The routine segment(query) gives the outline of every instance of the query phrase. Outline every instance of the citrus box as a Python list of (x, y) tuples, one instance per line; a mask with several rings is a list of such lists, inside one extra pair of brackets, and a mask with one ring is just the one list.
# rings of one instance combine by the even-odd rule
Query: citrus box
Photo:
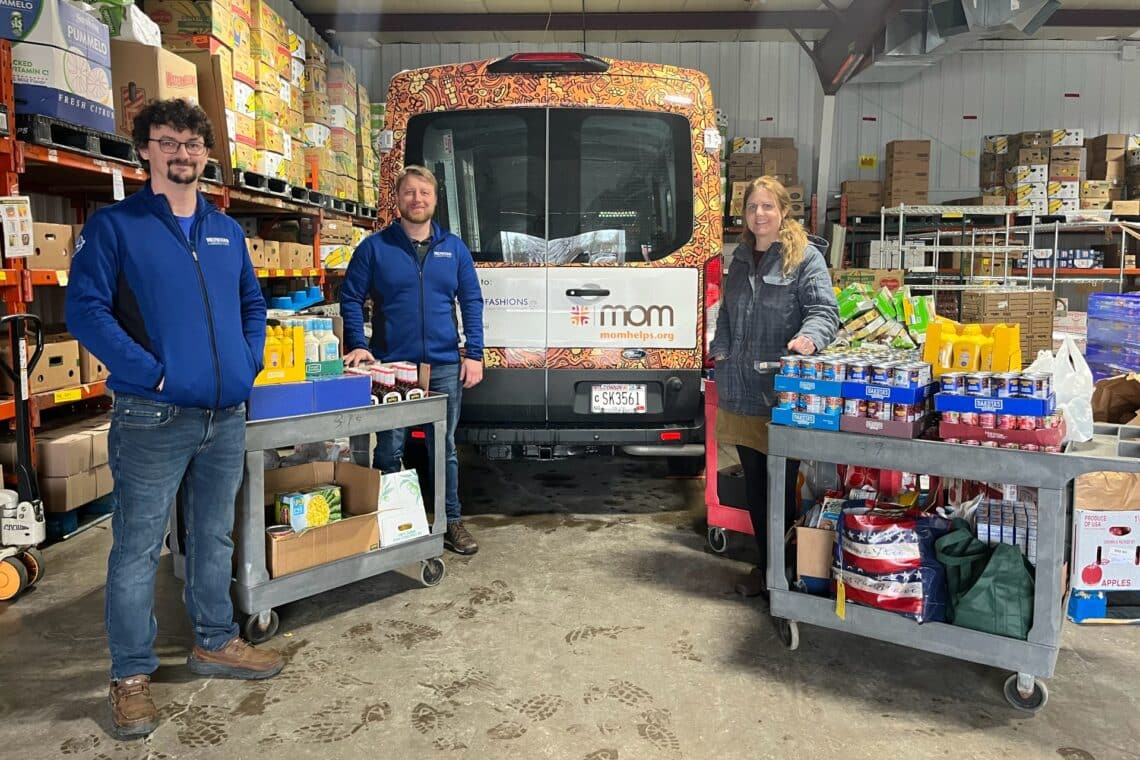
[(296, 533), (310, 528), (321, 527), (341, 518), (342, 495), (340, 485), (321, 484), (302, 492), (294, 492), (279, 494), (276, 499), (276, 520), (282, 524), (289, 524)]

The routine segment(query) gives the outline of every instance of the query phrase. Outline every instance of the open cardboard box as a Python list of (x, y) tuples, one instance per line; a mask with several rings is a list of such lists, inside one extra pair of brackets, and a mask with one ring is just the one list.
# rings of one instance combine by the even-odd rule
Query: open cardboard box
[(342, 519), (324, 526), (276, 537), (266, 536), (266, 555), (269, 574), (274, 578), (380, 548), (378, 510), (381, 476), (379, 471), (345, 462), (313, 462), (307, 464), (266, 471), (264, 494), (267, 518), (271, 523), (276, 494), (304, 490), (322, 484), (338, 484), (342, 490)]
[[(1118, 511), (1140, 510), (1140, 474), (1115, 472), (1094, 472), (1081, 475), (1076, 479), (1074, 507), (1079, 510)], [(1130, 374), (1104, 379), (1096, 384), (1092, 400), (1094, 421), (1133, 426), (1140, 426), (1140, 374)]]

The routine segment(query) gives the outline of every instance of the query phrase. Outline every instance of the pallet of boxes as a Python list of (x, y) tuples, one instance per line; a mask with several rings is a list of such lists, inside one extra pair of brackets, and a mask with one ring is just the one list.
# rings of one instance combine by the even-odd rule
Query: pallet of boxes
[(841, 191), (847, 217), (879, 216), (883, 205), (882, 183), (876, 180), (872, 181), (860, 180), (848, 180), (841, 183)]
[(961, 297), (961, 311), (959, 321), (966, 323), (1018, 325), (1021, 351), (1024, 364), (1029, 365), (1041, 350), (1053, 350), (1054, 293), (1050, 290), (979, 288), (963, 291)]
[(730, 142), (731, 150), (728, 162), (728, 179), (731, 190), (731, 198), (729, 206), (729, 225), (742, 227), (744, 212), (744, 194), (749, 183), (757, 177), (771, 176), (786, 187), (791, 197), (791, 217), (804, 220), (806, 211), (804, 190), (798, 179), (798, 150), (795, 146), (793, 138), (769, 137), (737, 137)]
[(897, 140), (887, 143), (886, 148), (885, 173), (882, 190), (882, 205), (888, 208), (893, 208), (904, 205), (928, 205), (930, 174), (931, 144), (930, 140)]
[(1124, 200), (1127, 171), (1126, 158), (1129, 150), (1140, 148), (1140, 135), (1110, 133), (1091, 138), (1087, 143), (1088, 161), (1086, 176), (1080, 187), (1080, 206), (1082, 210), (1093, 211), (1111, 210), (1122, 215), (1140, 214), (1140, 203), (1135, 204), (1136, 208)]

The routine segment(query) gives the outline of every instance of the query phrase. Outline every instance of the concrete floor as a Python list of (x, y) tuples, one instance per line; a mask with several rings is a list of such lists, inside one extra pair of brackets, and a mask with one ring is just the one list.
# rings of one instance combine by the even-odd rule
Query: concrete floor
[(659, 462), (591, 460), (553, 464), (470, 465), (465, 468), (465, 501), (482, 552), (470, 559), (447, 554), (448, 576), (438, 588), (421, 588), (414, 567), (282, 608), (282, 634), (270, 643), (288, 654), (289, 666), (278, 678), (258, 684), (197, 679), (183, 665), (191, 639), (167, 555), (158, 578), (160, 668), (153, 688), (165, 721), (146, 742), (118, 743), (107, 736), (106, 663), (102, 613), (105, 558), (111, 540), (106, 524), (47, 550), (48, 575), (38, 589), (0, 611), (0, 743), (5, 757), (193, 758), (564, 758), (571, 760), (679, 758), (1050, 758), (1110, 760), (1140, 757), (1140, 679), (1135, 628), (1067, 626), (1048, 707), (1035, 718), (1013, 711), (1000, 696), (1004, 672), (805, 626), (800, 650), (790, 654), (778, 641), (762, 604), (743, 601), (730, 588), (747, 564), (748, 540), (735, 541), (731, 559), (714, 555), (703, 548), (701, 481), (667, 479)]

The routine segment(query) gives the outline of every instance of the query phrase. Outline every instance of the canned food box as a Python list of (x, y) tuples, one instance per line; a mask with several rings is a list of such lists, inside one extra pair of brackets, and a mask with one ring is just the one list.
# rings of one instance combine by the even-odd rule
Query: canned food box
[(797, 355), (780, 357), (780, 374), (786, 376), (795, 377), (799, 377), (801, 373), (801, 357)]
[(869, 401), (868, 406), (868, 417), (882, 421), (888, 421), (892, 419), (894, 405), (890, 403), (884, 402), (879, 403), (878, 407), (875, 414), (872, 414)]
[(997, 429), (1004, 430), (1012, 430), (1017, 429), (1017, 422), (1018, 418), (1014, 415), (1004, 415), (998, 415), (997, 420)]
[(965, 373), (955, 372), (943, 374), (940, 378), (940, 388), (943, 393), (948, 393), (957, 395), (961, 395), (965, 393)]
[(826, 414), (841, 414), (844, 407), (844, 400), (840, 397), (826, 397), (824, 401), (824, 409)]
[(895, 362), (882, 362), (871, 365), (870, 370), (870, 382), (883, 385), (890, 385), (893, 375), (893, 371), (897, 363)]
[(957, 412), (942, 412), (941, 417), (942, 421), (951, 424), (961, 424), (961, 413)]
[(973, 396), (991, 396), (992, 378), (989, 373), (980, 373), (969, 373), (965, 375), (965, 394)]
[(821, 379), (822, 367), (822, 359), (815, 357), (803, 357), (800, 362), (800, 376), (806, 379)]
[(962, 412), (960, 415), (960, 424), (977, 427), (979, 426), (979, 419), (980, 415), (976, 412)]
[(844, 414), (848, 416), (861, 418), (868, 416), (868, 402), (864, 399), (846, 399), (844, 402)]
[(992, 395), (1001, 398), (1009, 398), (1019, 396), (1022, 390), (1021, 381), (1021, 376), (1017, 373), (1003, 373), (995, 375), (992, 379), (991, 384)]
[(854, 360), (847, 363), (847, 380), (853, 382), (867, 382), (870, 376), (870, 362), (863, 360)]
[(801, 394), (800, 398), (803, 400), (803, 411), (813, 414), (820, 414), (825, 412), (825, 397), (818, 394)]
[(1037, 429), (1038, 423), (1038, 418), (1035, 416), (1023, 415), (1016, 417), (1016, 429), (1030, 431)]
[(778, 401), (778, 408), (785, 409), (795, 409), (799, 398), (799, 394), (793, 392), (781, 391), (777, 393)]
[(996, 429), (996, 421), (997, 415), (993, 413), (978, 413), (978, 425), (984, 429)]

